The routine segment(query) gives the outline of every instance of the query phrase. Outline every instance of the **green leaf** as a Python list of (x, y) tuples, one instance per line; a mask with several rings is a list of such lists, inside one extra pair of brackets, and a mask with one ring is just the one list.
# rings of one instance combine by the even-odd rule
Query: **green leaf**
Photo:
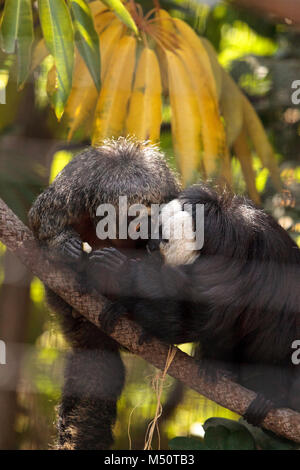
[[(16, 93), (14, 80), (9, 80), (11, 76), (14, 77), (16, 72), (16, 56), (12, 54), (5, 54), (0, 50), (0, 110), (1, 108), (0, 117), (0, 132), (3, 132), (4, 129), (8, 129), (13, 123), (15, 120), (18, 107), (19, 100), (21, 95)], [(1, 182), (0, 185), (1, 188)]]
[(18, 75), (17, 79), (19, 87), (23, 85), (28, 75), (30, 67), (31, 51), (34, 38), (33, 21), (31, 2), (31, 0), (6, 0), (4, 10), (1, 26), (1, 39), (3, 51), (9, 54), (14, 53), (17, 48), (18, 64)]
[(72, 77), (74, 61), (74, 32), (70, 12), (64, 0), (38, 0), (40, 22), (47, 47), (53, 57), (56, 68), (57, 78), (57, 88), (51, 99), (53, 103), (57, 118), (59, 121), (63, 113), (65, 104), (68, 98), (72, 84)]
[(79, 51), (89, 70), (98, 91), (99, 91), (101, 86), (100, 71), (100, 59), (99, 38), (95, 30), (91, 12), (90, 9), (84, 0), (71, 0), (71, 8), (74, 19), (76, 44)]
[(13, 55), (7, 55), (2, 57), (2, 53), (1, 52), (0, 65), (0, 94), (1, 94), (5, 93), (4, 89), (5, 90), (7, 86), (10, 74), (11, 69), (14, 62), (15, 56)]
[(245, 420), (241, 418), (239, 421), (252, 435), (256, 443), (257, 447), (263, 450), (295, 450), (300, 448), (299, 444), (282, 437), (278, 436), (270, 431), (264, 430), (258, 427), (251, 425)]
[(255, 450), (256, 448), (255, 441), (252, 435), (246, 427), (240, 422), (224, 418), (214, 417), (216, 418), (210, 418), (204, 423), (203, 427), (206, 431), (204, 441), (207, 446), (214, 449), (233, 450)]
[(176, 437), (171, 440), (168, 445), (171, 450), (208, 450), (204, 443), (199, 439), (187, 437)]
[(244, 428), (238, 431), (231, 432), (227, 439), (226, 446), (227, 450), (255, 450), (256, 448), (255, 442), (252, 436), (248, 431), (246, 428)]
[(204, 442), (207, 447), (212, 450), (226, 450), (227, 448), (227, 440), (230, 434), (230, 431), (223, 426), (216, 426), (214, 427), (209, 427), (206, 432), (204, 438)]
[(217, 417), (214, 417), (207, 419), (203, 425), (204, 430), (207, 431), (207, 429), (211, 427), (222, 426), (229, 430), (230, 431), (238, 431), (244, 428), (243, 424), (242, 424), (238, 421), (237, 421), (230, 419)]
[(130, 28), (137, 36), (138, 34), (138, 30), (136, 25), (132, 17), (128, 11), (122, 3), (121, 0), (102, 0), (102, 2), (106, 5), (112, 10), (114, 11), (114, 12), (124, 24)]

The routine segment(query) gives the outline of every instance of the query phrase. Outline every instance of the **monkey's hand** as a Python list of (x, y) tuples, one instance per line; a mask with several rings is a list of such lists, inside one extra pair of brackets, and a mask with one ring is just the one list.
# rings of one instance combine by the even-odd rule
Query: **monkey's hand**
[(83, 250), (83, 245), (81, 239), (75, 236), (73, 236), (66, 239), (61, 245), (61, 254), (64, 262), (70, 266), (75, 270), (77, 279), (79, 284), (79, 291), (81, 295), (87, 294), (90, 290), (85, 270), (87, 261), (87, 254)]
[(124, 265), (128, 260), (128, 258), (116, 249), (112, 247), (108, 247), (110, 248), (106, 248), (92, 252), (89, 259), (93, 264), (101, 266), (112, 274), (117, 273)]
[(82, 243), (80, 239), (73, 237), (68, 239), (63, 243), (62, 248), (62, 253), (65, 258), (72, 262), (73, 262), (79, 261), (83, 254)]

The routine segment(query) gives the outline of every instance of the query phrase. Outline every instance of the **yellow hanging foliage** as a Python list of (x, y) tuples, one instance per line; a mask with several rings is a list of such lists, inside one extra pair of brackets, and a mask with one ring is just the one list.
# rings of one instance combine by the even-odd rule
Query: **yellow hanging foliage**
[(137, 67), (135, 81), (131, 97), (128, 115), (126, 125), (127, 134), (135, 134), (138, 139), (145, 140), (157, 141), (159, 140), (162, 117), (162, 101), (161, 96), (162, 90), (159, 65), (157, 57), (155, 53), (152, 49), (145, 47), (142, 52)]
[[(133, 10), (133, 1), (125, 4), (139, 27), (141, 36), (137, 38), (100, 0), (89, 3), (93, 17), (94, 27), (99, 37), (101, 58), (101, 73), (102, 87), (99, 95), (87, 67), (77, 51), (72, 88), (65, 110), (69, 126), (69, 139), (79, 127), (88, 126), (88, 132), (92, 139), (92, 144), (97, 145), (107, 137), (129, 134), (153, 142), (159, 142), (162, 119), (162, 95), (170, 101), (173, 145), (184, 184), (194, 182), (199, 172), (203, 178), (217, 177), (231, 183), (231, 152), (239, 159), (249, 194), (255, 202), (259, 204), (259, 195), (255, 186), (255, 174), (252, 164), (252, 149), (268, 170), (277, 190), (281, 188), (279, 172), (273, 151), (262, 125), (253, 107), (229, 75), (220, 65), (215, 51), (207, 39), (199, 37), (192, 28), (181, 19), (171, 17), (167, 10), (155, 9), (144, 18), (141, 5)], [(41, 42), (35, 53), (35, 67), (47, 51)], [(54, 83), (55, 72), (50, 70), (49, 86)]]

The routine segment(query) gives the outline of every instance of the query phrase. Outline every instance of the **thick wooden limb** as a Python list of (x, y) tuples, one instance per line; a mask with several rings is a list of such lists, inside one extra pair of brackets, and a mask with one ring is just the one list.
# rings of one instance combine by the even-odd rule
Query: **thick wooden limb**
[[(101, 328), (101, 311), (108, 301), (96, 293), (82, 295), (78, 284), (72, 276), (72, 272), (67, 269), (58, 270), (56, 266), (50, 262), (34, 240), (30, 231), (0, 199), (0, 241), (6, 245), (8, 249), (15, 253), (27, 267), (47, 285), (95, 325)], [(256, 396), (254, 392), (246, 389), (224, 377), (220, 377), (216, 382), (211, 383), (204, 378), (199, 376), (197, 363), (190, 357), (178, 349), (175, 358), (171, 365), (168, 373), (172, 376), (216, 403), (237, 413), (243, 415), (250, 404)], [(142, 357), (159, 369), (164, 369), (168, 351), (167, 346), (155, 340), (143, 345), (138, 344), (141, 331), (134, 323), (125, 318), (121, 318), (118, 322), (114, 331), (111, 336), (130, 351)], [(300, 443), (300, 414), (288, 409), (275, 409), (270, 411), (263, 422), (263, 426), (277, 434)]]
[(296, 25), (300, 25), (300, 11), (299, 4), (298, 0), (232, 0), (236, 5), (250, 9), (253, 9), (277, 19), (282, 19), (280, 20), (286, 21), (286, 19)]

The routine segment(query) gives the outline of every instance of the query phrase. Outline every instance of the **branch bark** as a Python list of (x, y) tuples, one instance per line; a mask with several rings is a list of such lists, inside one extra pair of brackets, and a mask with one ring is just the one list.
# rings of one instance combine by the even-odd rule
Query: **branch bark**
[(300, 25), (300, 11), (299, 4), (298, 0), (232, 0), (236, 5), (250, 9), (255, 10), (264, 14), (272, 15), (272, 16), (282, 20), (289, 20), (296, 25)]
[[(56, 266), (48, 260), (44, 252), (35, 241), (31, 232), (15, 215), (0, 198), (0, 239), (10, 251), (14, 252), (26, 266), (48, 286), (96, 326), (101, 328), (101, 312), (103, 308), (109, 301), (95, 292), (91, 294), (80, 294), (80, 287), (69, 269), (65, 268), (58, 270)], [(248, 390), (225, 377), (218, 378), (216, 382), (212, 383), (198, 374), (198, 364), (190, 357), (178, 349), (176, 355), (167, 373), (216, 403), (237, 413), (243, 415), (256, 395), (253, 391)], [(150, 343), (139, 345), (138, 341), (141, 331), (139, 327), (127, 318), (120, 318), (111, 336), (122, 345), (135, 354), (139, 355), (159, 369), (164, 369), (169, 347), (154, 339)], [(300, 413), (287, 409), (273, 409), (268, 414), (262, 424), (265, 428), (294, 441), (300, 443)]]

